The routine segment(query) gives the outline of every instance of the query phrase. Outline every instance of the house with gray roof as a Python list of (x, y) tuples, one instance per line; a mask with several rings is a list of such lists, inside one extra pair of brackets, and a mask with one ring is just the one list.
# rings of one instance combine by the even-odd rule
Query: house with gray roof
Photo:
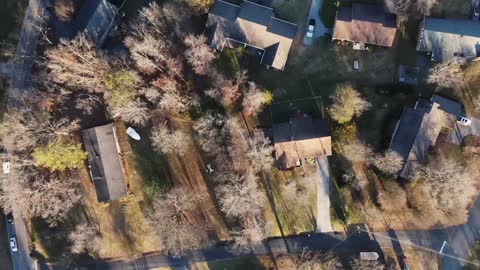
[(127, 189), (124, 174), (123, 165), (120, 156), (120, 150), (114, 128), (112, 124), (108, 124), (106, 125), (100, 126), (88, 129), (82, 131), (83, 139), (85, 148), (88, 154), (88, 160), (90, 176), (95, 187), (98, 202), (108, 202), (127, 196)]
[(112, 30), (117, 26), (119, 17), (119, 8), (107, 0), (86, 0), (78, 13), (76, 23), (79, 30), (82, 31), (95, 42), (97, 48), (101, 47)]
[(397, 176), (407, 179), (411, 178), (417, 166), (425, 163), (425, 156), (428, 149), (436, 144), (437, 139), (441, 132), (452, 132), (456, 125), (457, 117), (462, 114), (462, 105), (455, 101), (434, 94), (431, 99), (419, 99), (413, 108), (404, 108), (401, 117), (396, 126), (390, 144), (389, 149), (398, 153), (402, 158), (404, 162), (403, 168), (398, 172)]
[(216, 0), (212, 6), (208, 15), (206, 26), (205, 33), (208, 38), (210, 47), (222, 51), (225, 47), (229, 48), (246, 47), (246, 53), (260, 57), (260, 63), (278, 70), (284, 70), (292, 43), (297, 31), (297, 27), (295, 24), (282, 20), (275, 17), (272, 8), (260, 5), (256, 3), (245, 0), (239, 5), (220, 0)]
[(275, 153), (275, 162), (277, 167), (282, 170), (286, 170), (301, 165), (305, 159), (310, 159), (322, 156), (328, 156), (332, 155), (331, 145), (332, 145), (327, 122), (323, 119), (314, 119), (310, 116), (304, 115), (300, 115), (284, 123), (274, 124), (272, 128)]
[(425, 17), (421, 26), (418, 38), (417, 49), (419, 51), (430, 53), (432, 61), (443, 62), (447, 62), (456, 57), (474, 58), (480, 56), (480, 21), (460, 19), (448, 19)]

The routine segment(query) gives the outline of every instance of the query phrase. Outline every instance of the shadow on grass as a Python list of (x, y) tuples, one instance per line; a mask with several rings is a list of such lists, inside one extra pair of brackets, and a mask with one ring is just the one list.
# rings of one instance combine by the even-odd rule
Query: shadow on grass
[(57, 259), (61, 257), (65, 252), (68, 248), (68, 240), (67, 242), (68, 228), (64, 224), (60, 224), (56, 227), (49, 227), (49, 224), (43, 219), (39, 217), (35, 217), (31, 219), (32, 231), (32, 238), (40, 244), (45, 252), (47, 257), (46, 260), (49, 261)]

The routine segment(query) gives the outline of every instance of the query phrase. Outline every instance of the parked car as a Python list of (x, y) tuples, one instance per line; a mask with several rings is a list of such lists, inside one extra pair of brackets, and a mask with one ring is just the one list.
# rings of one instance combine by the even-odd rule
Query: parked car
[(473, 9), (473, 17), (472, 19), (476, 21), (479, 21), (480, 19), (480, 1), (476, 1), (476, 2)]
[(353, 69), (355, 70), (359, 70), (359, 61), (358, 60), (354, 60), (353, 65)]
[(469, 126), (471, 124), (471, 120), (465, 117), (461, 116), (460, 115), (457, 119), (457, 123), (458, 123), (465, 126)]
[(313, 36), (314, 31), (315, 27), (315, 23), (316, 23), (314, 19), (310, 19), (309, 22), (306, 35), (307, 37), (312, 38)]
[(15, 238), (10, 238), (9, 243), (10, 241), (10, 245), (11, 251), (16, 252), (18, 251), (16, 240)]
[(12, 213), (8, 213), (6, 217), (7, 217), (7, 222), (13, 224), (14, 222), (13, 214)]

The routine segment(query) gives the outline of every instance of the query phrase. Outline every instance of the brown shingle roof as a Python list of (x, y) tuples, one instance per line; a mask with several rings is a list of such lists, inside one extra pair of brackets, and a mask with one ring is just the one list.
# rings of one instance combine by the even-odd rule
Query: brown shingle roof
[(378, 5), (358, 4), (353, 4), (351, 7), (347, 6), (339, 8), (337, 12), (332, 40), (345, 40), (354, 42), (358, 42), (390, 47), (392, 47), (396, 32), (396, 16), (385, 12), (383, 7)]
[(328, 131), (328, 126), (325, 120), (319, 119), (313, 119), (308, 116), (292, 118), (289, 122), (277, 124), (273, 124), (273, 135), (276, 161), (278, 166), (283, 169), (287, 169), (296, 166), (298, 160), (321, 156), (329, 156), (332, 154), (331, 145), (331, 138)]

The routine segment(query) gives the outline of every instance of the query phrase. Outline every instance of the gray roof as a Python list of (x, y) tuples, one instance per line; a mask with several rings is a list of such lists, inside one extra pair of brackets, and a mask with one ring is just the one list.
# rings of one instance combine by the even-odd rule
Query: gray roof
[(432, 60), (440, 62), (446, 62), (457, 56), (462, 56), (468, 58), (473, 58), (480, 55), (480, 21), (457, 19), (443, 19), (439, 18), (425, 17), (422, 29), (421, 29), (417, 46), (417, 50), (432, 53)]
[(91, 177), (95, 186), (98, 202), (106, 202), (121, 198), (127, 195), (127, 190), (123, 173), (123, 167), (119, 155), (119, 150), (117, 146), (116, 138), (113, 127), (111, 124), (92, 128), (82, 131), (85, 148), (88, 153), (88, 159)]
[(404, 166), (399, 173), (400, 176), (407, 179), (411, 178), (413, 172), (418, 164), (423, 164), (425, 160), (425, 154), (430, 147), (435, 145), (437, 139), (443, 127), (450, 128), (454, 127), (456, 119), (462, 112), (462, 107), (460, 103), (434, 94), (430, 100), (419, 99), (414, 108), (405, 108), (393, 134), (389, 149), (395, 151), (400, 154), (404, 161)]
[(209, 40), (210, 46), (218, 50), (223, 50), (224, 46), (231, 47), (246, 44), (259, 50), (250, 50), (257, 53), (260, 50), (262, 58), (262, 64), (268, 65), (280, 70), (284, 69), (292, 42), (296, 34), (297, 29), (296, 25), (279, 19), (274, 17), (272, 8), (264, 6), (248, 1), (244, 1), (239, 5), (235, 5), (221, 0), (217, 0), (211, 7), (207, 20), (205, 32)]
[(97, 47), (101, 47), (106, 39), (110, 31), (115, 25), (118, 12), (118, 8), (107, 0), (86, 0), (84, 4), (80, 10), (77, 17), (78, 17), (79, 28), (83, 30), (90, 38), (95, 41)]

